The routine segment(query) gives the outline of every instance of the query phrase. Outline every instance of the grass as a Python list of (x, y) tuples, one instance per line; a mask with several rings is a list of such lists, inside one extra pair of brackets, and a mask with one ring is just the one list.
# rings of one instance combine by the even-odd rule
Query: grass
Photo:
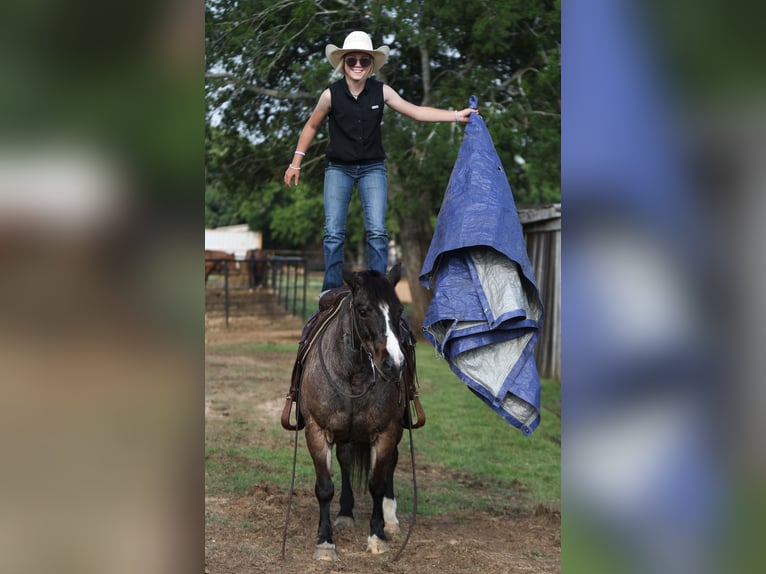
[(317, 308), (317, 304), (321, 291), (324, 274), (310, 273), (308, 276), (306, 290), (307, 296), (307, 302), (304, 320), (308, 320)]
[(229, 344), (217, 344), (209, 347), (217, 354), (232, 356), (239, 355), (253, 356), (260, 352), (281, 352), (288, 353), (293, 355), (293, 360), (297, 348), (296, 344), (274, 343), (231, 343)]
[(557, 504), (560, 497), (560, 429), (559, 406), (560, 384), (553, 380), (541, 380), (541, 400), (543, 411), (541, 424), (530, 437), (525, 437), (475, 396), (450, 369), (446, 361), (437, 359), (434, 350), (425, 343), (417, 347), (418, 375), (421, 386), (421, 398), (427, 417), (427, 423), (414, 438), (419, 457), (429, 462), (438, 463), (454, 469), (472, 473), (487, 480), (496, 481), (507, 486), (524, 485), (528, 488), (531, 501), (548, 505)]
[[(244, 494), (251, 490), (254, 485), (267, 483), (283, 486), (292, 466), (293, 449), (277, 449), (252, 446), (248, 447), (238, 446), (214, 446), (206, 449), (206, 466), (208, 473), (207, 489), (211, 494), (226, 493)], [(296, 465), (296, 481), (307, 484), (313, 483), (314, 477), (313, 466), (309, 463)]]
[[(560, 498), (560, 455), (559, 382), (551, 380), (542, 380), (543, 420), (531, 437), (525, 437), (476, 397), (451, 370), (446, 361), (437, 358), (432, 347), (425, 342), (417, 345), (417, 360), (421, 399), (427, 416), (426, 426), (413, 431), (419, 491), (418, 513), (427, 515), (471, 509), (495, 512), (504, 512), (541, 505), (558, 509)], [(206, 454), (207, 488), (209, 494), (246, 493), (256, 485), (270, 484), (281, 491), (287, 488), (292, 467), (293, 437), (277, 426), (260, 429), (246, 420), (216, 420), (207, 423)], [(409, 439), (406, 431), (400, 449), (400, 462), (397, 474), (399, 506), (403, 513), (411, 508), (412, 494), (409, 458)], [(214, 346), (213, 351), (218, 354), (253, 356), (265, 351), (283, 353), (290, 362), (295, 354), (295, 345), (226, 344)], [(313, 491), (313, 467), (301, 435), (299, 439), (296, 487)]]

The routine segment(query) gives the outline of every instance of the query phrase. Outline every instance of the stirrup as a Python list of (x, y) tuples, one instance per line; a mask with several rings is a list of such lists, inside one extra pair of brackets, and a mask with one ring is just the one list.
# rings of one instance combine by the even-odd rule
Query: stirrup
[(305, 423), (300, 415), (299, 408), (296, 408), (296, 424), (292, 424), (290, 421), (290, 417), (293, 403), (295, 402), (294, 397), (290, 392), (286, 398), (281, 417), (281, 424), (284, 429), (290, 431), (300, 430), (305, 427)]
[(413, 424), (411, 410), (408, 404), (403, 422), (404, 429), (405, 428), (417, 429), (425, 425), (426, 419), (425, 413), (419, 399), (419, 395), (415, 394), (409, 401), (413, 404), (418, 419)]

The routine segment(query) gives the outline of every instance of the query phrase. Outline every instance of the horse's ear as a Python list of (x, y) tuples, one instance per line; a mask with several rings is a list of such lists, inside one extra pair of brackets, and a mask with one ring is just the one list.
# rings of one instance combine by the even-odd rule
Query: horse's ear
[(342, 277), (345, 283), (347, 283), (352, 289), (358, 285), (359, 281), (357, 276), (348, 266), (344, 265), (342, 269)]
[(401, 262), (397, 262), (390, 270), (388, 273), (388, 279), (390, 283), (394, 286), (398, 283), (401, 278)]

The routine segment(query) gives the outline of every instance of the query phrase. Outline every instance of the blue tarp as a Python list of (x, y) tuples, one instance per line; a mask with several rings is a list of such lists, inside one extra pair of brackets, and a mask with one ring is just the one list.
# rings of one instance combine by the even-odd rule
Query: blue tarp
[[(521, 225), (509, 183), (483, 119), (473, 113), (466, 127), (462, 144), (445, 193), (431, 245), (420, 274), (420, 283), (433, 291), (433, 299), (426, 313), (423, 326), (425, 337), (449, 363), (452, 369), (469, 388), (507, 421), (529, 436), (540, 422), (540, 383), (533, 352), (543, 322), (543, 306), (527, 253)], [(473, 96), (469, 105), (476, 108), (476, 100)]]

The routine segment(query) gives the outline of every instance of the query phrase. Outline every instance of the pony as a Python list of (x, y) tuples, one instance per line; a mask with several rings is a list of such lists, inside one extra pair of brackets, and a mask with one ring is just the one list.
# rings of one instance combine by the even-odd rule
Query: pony
[(335, 313), (325, 324), (305, 357), (298, 401), (299, 413), (305, 426), (305, 438), (316, 472), (315, 493), (319, 507), (319, 523), (314, 558), (320, 560), (337, 560), (329, 509), (335, 492), (332, 476), (332, 450), (335, 446), (341, 473), (340, 509), (334, 524), (338, 529), (353, 525), (354, 498), (352, 484), (362, 484), (366, 478), (372, 501), (367, 550), (376, 555), (387, 551), (388, 535), (399, 532), (393, 484), (394, 472), (398, 458), (398, 447), (407, 419), (407, 398), (402, 376), (407, 367), (407, 351), (400, 342), (400, 325), (402, 318), (402, 305), (394, 289), (401, 277), (401, 266), (398, 262), (387, 275), (373, 270), (353, 272), (344, 267), (343, 278), (350, 291), (340, 294)]

